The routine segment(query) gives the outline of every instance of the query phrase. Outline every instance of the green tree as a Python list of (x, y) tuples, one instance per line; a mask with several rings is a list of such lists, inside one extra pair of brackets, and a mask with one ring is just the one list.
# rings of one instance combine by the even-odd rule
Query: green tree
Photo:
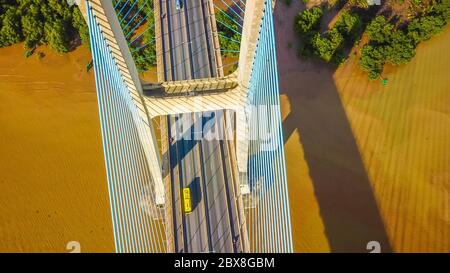
[(328, 62), (332, 60), (337, 50), (340, 49), (344, 42), (344, 38), (340, 32), (335, 27), (329, 31), (323, 36), (318, 33), (314, 34), (311, 40), (311, 46), (312, 44), (314, 54)]
[(41, 44), (47, 44), (60, 53), (69, 51), (71, 42), (76, 38), (77, 31), (84, 44), (89, 45), (89, 35), (87, 26), (81, 13), (75, 6), (69, 6), (65, 0), (49, 0), (45, 1), (39, 0), (0, 0), (0, 47), (8, 46), (20, 42), (25, 41), (25, 46), (27, 50)]
[(433, 9), (433, 13), (440, 16), (448, 23), (450, 20), (450, 0), (438, 0), (440, 1), (435, 1), (438, 2), (434, 5)]
[(385, 55), (382, 49), (379, 47), (368, 44), (363, 47), (361, 54), (360, 65), (365, 71), (369, 72), (369, 79), (373, 80), (379, 78), (382, 72), (385, 61)]
[(23, 41), (23, 36), (20, 21), (19, 11), (17, 8), (11, 7), (6, 12), (2, 17), (2, 25), (0, 31), (0, 46), (2, 47), (14, 44)]
[[(140, 39), (134, 40), (135, 35), (139, 35), (136, 33), (131, 34), (128, 38), (130, 42), (133, 41), (131, 50), (134, 61), (139, 72), (144, 72), (155, 66), (157, 61), (157, 58), (155, 46), (154, 18), (155, 17), (151, 16), (144, 17), (147, 14), (153, 14), (152, 5), (145, 5), (142, 10), (140, 14), (136, 15), (133, 20), (134, 21), (129, 23), (128, 30), (124, 31), (126, 33), (133, 30), (138, 23), (141, 22), (143, 26), (148, 26), (143, 31), (139, 26), (134, 32), (139, 29), (140, 33), (144, 31)], [(139, 0), (139, 6), (144, 5), (146, 1)], [(129, 16), (129, 20), (133, 19), (134, 14)], [(124, 20), (123, 24), (126, 25), (128, 21)], [(136, 13), (139, 7), (136, 7)]]
[(219, 36), (219, 42), (220, 46), (223, 51), (223, 56), (234, 56), (238, 55), (238, 52), (240, 48), (240, 42), (241, 38), (239, 25), (236, 23), (238, 19), (236, 15), (229, 12), (225, 14), (223, 11), (220, 11), (215, 14)]
[(77, 8), (73, 10), (72, 23), (73, 27), (77, 30), (82, 42), (85, 46), (90, 47), (90, 43), (89, 32), (88, 27), (84, 18), (82, 14), (78, 8)]
[(360, 18), (357, 14), (349, 12), (350, 11), (344, 11), (340, 16), (334, 27), (338, 29), (341, 34), (347, 39), (356, 40), (361, 30), (362, 26), (362, 22)]
[(409, 23), (407, 28), (408, 32), (408, 36), (413, 39), (415, 43), (419, 43), (421, 41), (430, 39), (431, 37), (440, 32), (446, 24), (446, 21), (442, 17), (436, 16), (423, 16), (425, 17), (415, 18)]
[(57, 20), (55, 21), (49, 21), (45, 23), (44, 28), (45, 38), (49, 45), (57, 52), (61, 53), (68, 52), (69, 50), (69, 40), (67, 34), (67, 29), (61, 21)]
[(408, 63), (415, 55), (415, 45), (413, 40), (406, 35), (400, 30), (393, 32), (392, 39), (387, 46), (382, 47), (385, 52), (385, 56), (386, 60), (392, 64), (396, 65)]
[(391, 38), (391, 35), (394, 30), (394, 25), (390, 24), (384, 16), (378, 16), (373, 20), (371, 21), (366, 30), (369, 36), (370, 40), (380, 43), (388, 42)]
[(44, 37), (44, 20), (41, 15), (39, 7), (37, 5), (31, 4), (28, 8), (27, 12), (22, 15), (21, 21), (23, 33), (25, 37), (25, 48), (32, 48), (41, 43)]
[(295, 31), (301, 35), (303, 35), (307, 34), (313, 30), (315, 30), (319, 27), (320, 23), (320, 21), (323, 15), (323, 11), (322, 8), (318, 7), (313, 7), (315, 8), (308, 9), (301, 12), (296, 16), (295, 21), (294, 27)]

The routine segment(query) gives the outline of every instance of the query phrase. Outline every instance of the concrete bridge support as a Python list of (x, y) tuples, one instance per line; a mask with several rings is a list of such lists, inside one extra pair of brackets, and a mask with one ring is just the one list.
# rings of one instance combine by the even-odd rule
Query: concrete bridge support
[(139, 114), (139, 120), (135, 120), (136, 123), (143, 123), (145, 126), (138, 126), (139, 130), (139, 137), (144, 149), (147, 159), (155, 188), (155, 200), (158, 205), (165, 204), (164, 188), (162, 178), (162, 173), (161, 160), (157, 144), (155, 132), (153, 125), (144, 101), (142, 87), (137, 70), (130, 52), (128, 45), (117, 17), (116, 12), (110, 0), (88, 0), (89, 5), (92, 9), (111, 53), (121, 74), (123, 82), (125, 83), (129, 91), (129, 97), (133, 102)]

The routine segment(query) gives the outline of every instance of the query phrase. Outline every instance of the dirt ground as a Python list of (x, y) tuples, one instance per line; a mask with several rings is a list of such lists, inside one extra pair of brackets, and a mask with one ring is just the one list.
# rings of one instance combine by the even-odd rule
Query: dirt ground
[(26, 60), (22, 44), (0, 49), (0, 222), (0, 252), (66, 252), (66, 244), (70, 241), (79, 241), (82, 252), (114, 251), (112, 228), (105, 172), (93, 73), (86, 73), (86, 65), (90, 59), (89, 52), (81, 47), (69, 54), (58, 55), (44, 47), (40, 48), (46, 55), (41, 61), (35, 54)]
[(450, 252), (450, 82), (448, 75), (449, 54), (444, 54), (450, 47), (450, 29), (418, 47), (417, 55), (411, 63), (397, 68), (388, 67), (383, 75), (389, 79), (388, 86), (384, 87), (378, 82), (369, 82), (365, 73), (361, 72), (356, 61), (352, 59), (336, 71), (324, 63), (297, 59), (296, 39), (292, 30), (294, 17), (300, 9), (301, 4), (294, 2), (289, 8), (280, 3), (275, 6), (275, 25), (286, 153), (295, 252), (366, 251), (367, 241), (380, 241), (382, 251), (409, 252), (413, 251)]

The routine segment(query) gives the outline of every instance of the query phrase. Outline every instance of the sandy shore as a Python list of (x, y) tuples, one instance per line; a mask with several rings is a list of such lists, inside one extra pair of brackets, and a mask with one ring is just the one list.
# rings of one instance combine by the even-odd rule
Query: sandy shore
[[(289, 8), (277, 3), (275, 11), (276, 34), (290, 199), (295, 250), (299, 252), (365, 251), (367, 241), (378, 240), (384, 251), (450, 251), (450, 82), (448, 75), (450, 29), (420, 46), (417, 55), (410, 64), (396, 68), (388, 68), (385, 74), (389, 79), (388, 87), (383, 87), (379, 82), (369, 82), (353, 59), (336, 71), (321, 63), (298, 60), (296, 53), (296, 41), (292, 31), (293, 18), (300, 8), (298, 1)], [(79, 241), (83, 251), (114, 251), (113, 238), (93, 75), (84, 71), (89, 58), (89, 53), (83, 47), (67, 55), (57, 55), (43, 47), (46, 57), (40, 60), (35, 56), (24, 59), (22, 45), (0, 49), (0, 251), (64, 252), (68, 241)]]
[(381, 242), (382, 251), (412, 252), (450, 252), (450, 81), (448, 74), (449, 54), (445, 54), (450, 48), (450, 27), (439, 36), (418, 46), (417, 55), (411, 63), (397, 68), (388, 68), (384, 74), (389, 80), (388, 86), (384, 87), (378, 82), (369, 82), (365, 73), (361, 72), (356, 61), (352, 59), (336, 71), (323, 63), (299, 60), (296, 55), (296, 39), (292, 30), (294, 18), (301, 6), (300, 2), (295, 2), (288, 8), (280, 2), (275, 9), (275, 24), (285, 140), (285, 144), (295, 250), (299, 252), (366, 251), (367, 242), (374, 240)]
[(86, 65), (91, 57), (85, 48), (79, 48), (70, 54), (58, 55), (43, 47), (38, 51), (44, 51), (46, 55), (41, 61), (35, 54), (26, 60), (22, 45), (18, 45), (0, 49), (0, 209), (0, 252), (65, 252), (67, 241), (79, 241), (83, 252), (104, 251), (114, 251), (113, 238), (108, 196), (104, 166), (94, 81), (92, 72), (86, 73)]

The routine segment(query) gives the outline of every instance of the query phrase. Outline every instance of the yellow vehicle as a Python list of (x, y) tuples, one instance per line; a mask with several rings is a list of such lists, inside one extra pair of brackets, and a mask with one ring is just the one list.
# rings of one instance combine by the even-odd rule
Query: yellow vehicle
[(192, 207), (191, 196), (190, 189), (188, 188), (183, 188), (183, 197), (184, 211), (187, 215), (188, 214), (192, 212)]

